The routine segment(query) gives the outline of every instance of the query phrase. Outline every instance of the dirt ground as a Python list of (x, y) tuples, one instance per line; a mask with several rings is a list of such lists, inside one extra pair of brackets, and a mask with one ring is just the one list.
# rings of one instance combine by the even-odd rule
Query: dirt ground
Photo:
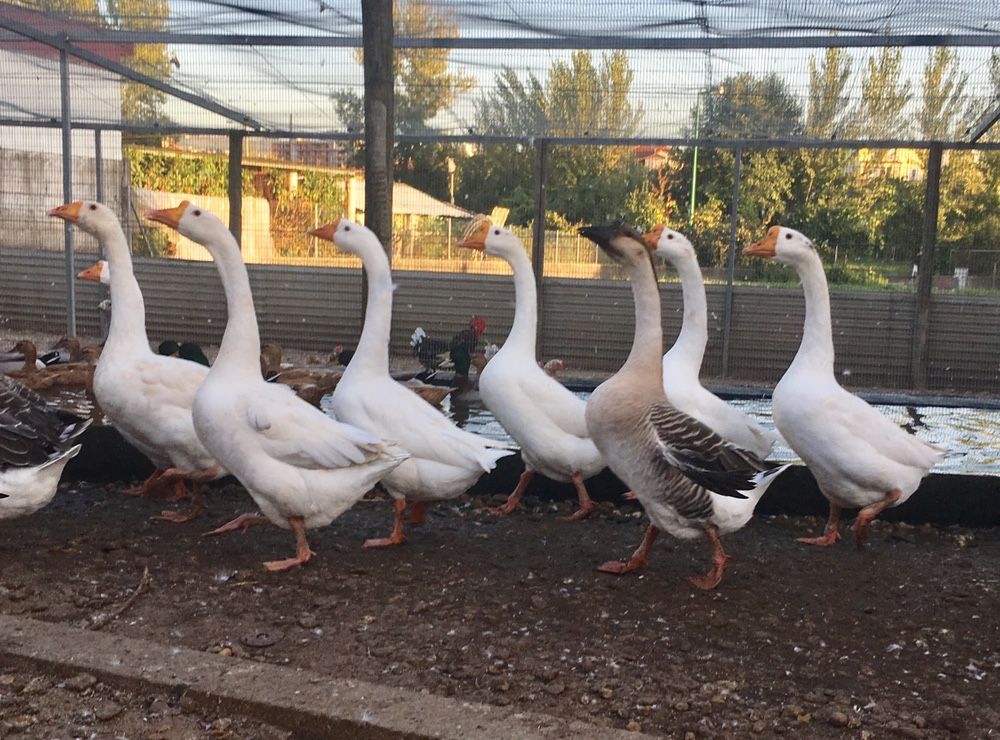
[[(266, 574), (260, 561), (291, 555), (292, 537), (270, 526), (218, 539), (198, 535), (252, 506), (239, 487), (231, 483), (211, 491), (208, 516), (183, 526), (149, 520), (162, 502), (127, 498), (115, 487), (68, 486), (50, 507), (29, 519), (0, 522), (0, 612), (86, 626), (126, 600), (148, 566), (153, 586), (104, 631), (435, 693), (676, 737), (794, 736), (799, 737), (988, 737), (1000, 726), (995, 679), (1000, 665), (1000, 530), (941, 529), (879, 524), (865, 552), (845, 542), (825, 551), (795, 544), (791, 538), (821, 526), (812, 518), (764, 518), (725, 541), (734, 560), (719, 590), (706, 594), (693, 589), (684, 576), (708, 567), (703, 543), (681, 543), (662, 536), (644, 573), (619, 578), (595, 572), (597, 563), (632, 552), (645, 526), (635, 504), (602, 502), (599, 515), (584, 523), (561, 522), (556, 515), (570, 506), (528, 500), (528, 511), (498, 520), (468, 498), (438, 506), (404, 546), (388, 551), (363, 551), (361, 541), (388, 532), (391, 508), (386, 500), (365, 500), (328, 528), (310, 534), (317, 557), (305, 567), (285, 574)], [(72, 727), (89, 727), (100, 736), (149, 737), (157, 722), (176, 725), (178, 737), (279, 737), (280, 731), (236, 718), (199, 716), (170, 697), (131, 696), (105, 688), (65, 689), (52, 679), (0, 670), (0, 736), (68, 737)], [(122, 707), (109, 721), (95, 719), (96, 706)]]

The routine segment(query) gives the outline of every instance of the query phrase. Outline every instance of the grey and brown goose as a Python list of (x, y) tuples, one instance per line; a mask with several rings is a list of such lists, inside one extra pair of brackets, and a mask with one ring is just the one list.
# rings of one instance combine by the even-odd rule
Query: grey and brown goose
[(581, 234), (595, 242), (628, 273), (635, 302), (635, 333), (631, 352), (619, 372), (596, 389), (587, 403), (586, 421), (592, 437), (614, 473), (629, 485), (651, 520), (642, 543), (627, 563), (612, 561), (599, 567), (601, 571), (620, 574), (645, 566), (652, 543), (661, 528), (681, 540), (706, 536), (712, 549), (713, 565), (706, 575), (689, 577), (697, 588), (712, 589), (720, 582), (729, 559), (718, 536), (741, 528), (751, 517), (757, 502), (781, 468), (773, 469), (752, 452), (730, 443), (702, 423), (673, 407), (666, 399), (662, 383), (662, 337), (660, 300), (651, 257), (656, 243), (650, 244), (629, 225), (618, 222), (581, 229)]
[(7, 377), (0, 376), (0, 519), (11, 518), (31, 514), (52, 500), (64, 467), (81, 449), (76, 440), (92, 422), (62, 411), (47, 402), (30, 389)]

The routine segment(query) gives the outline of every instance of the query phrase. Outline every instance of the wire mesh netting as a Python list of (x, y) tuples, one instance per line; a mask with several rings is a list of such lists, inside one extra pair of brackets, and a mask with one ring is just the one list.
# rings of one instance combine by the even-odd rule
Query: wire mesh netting
[[(834, 290), (835, 337), (843, 380), (859, 387), (908, 388), (914, 383), (912, 348), (931, 142), (945, 142), (927, 358), (928, 388), (990, 393), (1000, 385), (1000, 295), (1000, 132), (988, 125), (1000, 107), (1000, 7), (994, 2), (832, 2), (791, 5), (777, 2), (539, 3), (396, 1), (396, 116), (393, 265), (404, 281), (407, 317), (426, 311), (444, 332), (485, 311), (494, 327), (508, 326), (513, 306), (504, 263), (456, 246), (470, 215), (486, 212), (514, 229), (529, 250), (543, 249), (542, 350), (584, 370), (614, 371), (627, 349), (631, 304), (621, 270), (576, 231), (580, 224), (623, 216), (645, 228), (663, 222), (690, 235), (708, 284), (710, 334), (705, 374), (750, 382), (774, 382), (794, 352), (801, 325), (801, 293), (792, 272), (738, 254), (774, 222), (794, 226), (813, 238)], [(232, 134), (241, 144), (241, 241), (247, 262), (299, 269), (357, 270), (358, 262), (306, 231), (341, 215), (364, 220), (361, 3), (323, 0), (304, 2), (21, 0), (0, 3), (0, 219), (0, 250), (63, 250), (62, 229), (43, 214), (62, 200), (62, 106), (70, 111), (73, 197), (102, 198), (120, 215), (136, 255), (194, 261), (208, 259), (202, 248), (143, 221), (142, 211), (190, 198), (227, 220)], [(677, 277), (667, 269), (661, 275), (668, 342), (678, 329), (683, 309)], [(544, 221), (535, 244), (542, 142), (546, 143)], [(298, 304), (276, 308), (275, 322), (294, 322)], [(768, 318), (771, 344), (759, 345), (760, 316)], [(78, 233), (76, 249), (89, 254), (94, 241)], [(67, 51), (63, 88), (60, 51)], [(354, 312), (340, 323), (356, 326)]]

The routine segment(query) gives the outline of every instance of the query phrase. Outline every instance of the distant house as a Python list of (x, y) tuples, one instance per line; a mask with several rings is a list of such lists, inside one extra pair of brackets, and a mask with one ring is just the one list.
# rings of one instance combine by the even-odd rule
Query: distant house
[(637, 146), (633, 148), (633, 155), (649, 170), (658, 170), (667, 164), (671, 157), (670, 151), (672, 147), (666, 146)]
[[(61, 248), (63, 228), (45, 216), (44, 210), (62, 201), (62, 135), (60, 129), (4, 125), (0, 124), (0, 169), (4, 174), (4, 187), (0, 189), (0, 245), (36, 248)], [(54, 122), (61, 121), (61, 91), (58, 50), (35, 41), (20, 40), (6, 34), (0, 40), (0, 67), (3, 71), (3, 91), (0, 95), (0, 120)], [(121, 116), (121, 82), (118, 76), (69, 56), (70, 105), (72, 120), (94, 123), (119, 121)], [(73, 179), (78, 197), (93, 197), (95, 142), (94, 131), (77, 130), (72, 133)], [(87, 29), (87, 23), (66, 20), (0, 1), (0, 15), (47, 34), (60, 35)], [(116, 210), (119, 196), (114, 187), (120, 179), (122, 162), (121, 137), (118, 132), (104, 132), (102, 136), (102, 154), (108, 186), (107, 199)], [(132, 44), (82, 43), (87, 50), (118, 62), (132, 53)]]
[(856, 171), (859, 175), (869, 177), (877, 175), (885, 175), (894, 179), (910, 181), (922, 180), (925, 174), (926, 160), (926, 153), (922, 150), (903, 148), (893, 149), (859, 149), (856, 158)]

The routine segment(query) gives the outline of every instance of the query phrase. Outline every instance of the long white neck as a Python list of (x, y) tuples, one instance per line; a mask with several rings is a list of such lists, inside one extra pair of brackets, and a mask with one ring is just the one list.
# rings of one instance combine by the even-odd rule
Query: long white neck
[(632, 348), (628, 357), (620, 372), (638, 375), (655, 381), (662, 393), (662, 374), (661, 357), (663, 344), (659, 292), (651, 262), (644, 257), (634, 263), (625, 265), (633, 294), (635, 307), (635, 330)]
[(697, 379), (699, 375), (708, 338), (707, 321), (707, 303), (702, 273), (696, 261), (686, 256), (676, 261), (671, 260), (678, 272), (682, 288), (684, 312), (681, 330), (674, 344), (664, 357), (664, 363), (669, 366), (672, 372), (680, 372)]
[(834, 358), (829, 292), (823, 267), (818, 255), (811, 254), (795, 265), (801, 280), (805, 296), (806, 309), (802, 341), (792, 365), (804, 365), (811, 369), (833, 374)]
[(512, 327), (504, 347), (511, 347), (535, 360), (537, 324), (537, 292), (533, 270), (527, 254), (522, 250), (517, 250), (505, 258), (512, 268), (515, 291), (515, 313)]
[(105, 350), (113, 353), (119, 351), (140, 351), (151, 352), (146, 334), (143, 296), (134, 274), (130, 251), (126, 238), (119, 223), (115, 221), (99, 228), (97, 235), (108, 262), (110, 289), (113, 308)]
[(238, 243), (228, 230), (221, 230), (218, 243), (213, 245), (211, 251), (225, 291), (227, 307), (227, 322), (219, 352), (211, 369), (260, 378), (260, 339), (254, 304), (247, 270), (241, 256)]
[(392, 309), (392, 282), (390, 266), (384, 250), (377, 241), (373, 244), (365, 244), (361, 256), (368, 283), (368, 294), (364, 324), (358, 346), (349, 366), (351, 373), (362, 372), (369, 375), (388, 376), (388, 349), (390, 340)]

